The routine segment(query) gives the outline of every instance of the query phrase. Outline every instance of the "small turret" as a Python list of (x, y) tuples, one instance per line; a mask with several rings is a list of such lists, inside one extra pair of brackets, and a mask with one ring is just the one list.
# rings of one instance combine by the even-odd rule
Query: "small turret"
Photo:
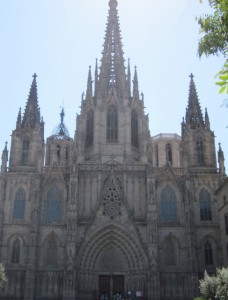
[(2, 154), (2, 162), (1, 169), (1, 173), (6, 173), (7, 171), (8, 154), (7, 143), (8, 142), (5, 142), (5, 146), (3, 151)]
[(207, 108), (205, 108), (205, 129), (211, 130), (210, 129), (210, 122), (207, 110)]
[(221, 145), (221, 143), (219, 143), (218, 158), (219, 168), (219, 172), (221, 175), (225, 175), (225, 160), (223, 151)]
[(138, 101), (139, 97), (139, 92), (138, 77), (137, 72), (137, 68), (135, 65), (135, 70), (133, 82), (133, 98), (137, 99)]
[(16, 128), (20, 128), (21, 126), (21, 109), (20, 107), (17, 119)]
[(87, 84), (86, 99), (87, 100), (92, 98), (93, 97), (93, 93), (92, 84), (93, 84), (91, 72), (91, 67), (90, 65), (89, 70)]

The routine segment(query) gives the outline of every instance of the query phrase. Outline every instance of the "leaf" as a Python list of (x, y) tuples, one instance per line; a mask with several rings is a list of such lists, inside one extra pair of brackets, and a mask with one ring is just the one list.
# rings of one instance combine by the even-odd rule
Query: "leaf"
[(225, 91), (227, 87), (225, 86), (224, 86), (219, 90), (219, 94), (221, 94)]

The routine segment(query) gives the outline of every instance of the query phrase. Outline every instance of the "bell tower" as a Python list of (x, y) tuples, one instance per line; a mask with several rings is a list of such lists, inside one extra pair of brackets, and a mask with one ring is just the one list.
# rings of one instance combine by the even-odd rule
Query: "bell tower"
[(22, 117), (20, 108), (16, 124), (16, 128), (12, 134), (11, 147), (9, 165), (9, 171), (17, 171), (22, 168), (41, 171), (43, 166), (44, 146), (44, 123), (40, 116), (40, 109), (38, 104), (37, 85), (36, 79), (38, 75), (34, 74), (33, 79), (23, 117)]
[(213, 133), (210, 128), (210, 123), (208, 113), (206, 108), (205, 112), (205, 116), (203, 117), (197, 93), (193, 73), (190, 76), (190, 84), (188, 106), (187, 106), (185, 119), (183, 119), (182, 126), (182, 153), (183, 163), (185, 167), (199, 167), (216, 169), (215, 137)]
[(101, 66), (96, 62), (95, 70), (94, 91), (91, 67), (89, 69), (86, 93), (82, 95), (81, 112), (77, 117), (77, 124), (76, 137), (80, 161), (99, 160), (106, 163), (112, 157), (121, 164), (124, 160), (131, 160), (135, 161), (146, 162), (147, 158), (146, 152), (149, 141), (149, 132), (148, 119), (144, 112), (144, 97), (139, 95), (137, 70), (135, 69), (133, 84), (133, 91), (131, 91), (131, 78), (130, 61), (126, 69), (123, 53), (118, 13), (117, 8), (118, 4), (116, 0), (110, 0), (109, 5), (109, 12), (101, 61)]

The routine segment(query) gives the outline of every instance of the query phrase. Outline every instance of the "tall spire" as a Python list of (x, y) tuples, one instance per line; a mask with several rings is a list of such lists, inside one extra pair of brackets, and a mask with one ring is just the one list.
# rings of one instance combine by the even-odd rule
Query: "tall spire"
[(37, 124), (40, 124), (40, 112), (38, 104), (37, 88), (37, 84), (36, 80), (37, 76), (35, 73), (33, 76), (33, 80), (30, 91), (24, 114), (22, 122), (22, 128), (27, 128), (25, 127), (31, 128), (35, 128)]
[(110, 0), (109, 5), (110, 9), (109, 10), (108, 22), (107, 23), (105, 39), (103, 53), (102, 51), (103, 56), (101, 60), (100, 74), (99, 79), (101, 86), (101, 90), (104, 91), (108, 88), (113, 86), (117, 88), (123, 94), (125, 90), (126, 78), (124, 60), (121, 40), (121, 36), (119, 22), (117, 7), (118, 4), (116, 0)]
[(138, 81), (137, 68), (135, 65), (135, 70), (133, 84), (133, 97), (137, 99), (139, 99), (139, 92)]
[(205, 129), (209, 129), (210, 131), (210, 122), (208, 112), (206, 107), (205, 110)]
[(200, 105), (194, 81), (194, 77), (192, 73), (190, 76), (191, 80), (190, 81), (189, 98), (188, 105), (186, 112), (186, 124), (190, 124), (192, 128), (196, 128), (200, 126), (204, 127), (204, 123)]
[(91, 67), (90, 65), (89, 67), (88, 77), (87, 84), (86, 99), (89, 98), (91, 98), (93, 96), (92, 85), (93, 81), (92, 83)]

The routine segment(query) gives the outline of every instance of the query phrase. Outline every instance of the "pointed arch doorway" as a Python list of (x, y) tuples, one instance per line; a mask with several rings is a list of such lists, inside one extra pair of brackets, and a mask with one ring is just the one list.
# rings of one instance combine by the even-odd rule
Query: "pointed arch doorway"
[(108, 299), (112, 299), (112, 297), (118, 293), (123, 295), (125, 291), (125, 275), (127, 266), (123, 255), (119, 249), (112, 245), (101, 254), (98, 260), (97, 267), (98, 272), (99, 276), (98, 278), (99, 282), (98, 287), (99, 285), (99, 299), (101, 299), (101, 295), (108, 296)]
[(136, 236), (131, 235), (127, 230), (118, 224), (112, 224), (102, 228), (99, 230), (95, 230), (88, 233), (84, 243), (81, 248), (77, 259), (78, 263), (78, 286), (77, 299), (83, 300), (100, 299), (103, 292), (108, 294), (108, 300), (118, 292), (122, 294), (126, 293), (128, 291), (147, 291), (147, 282), (146, 284), (147, 268), (148, 263), (146, 255)]

